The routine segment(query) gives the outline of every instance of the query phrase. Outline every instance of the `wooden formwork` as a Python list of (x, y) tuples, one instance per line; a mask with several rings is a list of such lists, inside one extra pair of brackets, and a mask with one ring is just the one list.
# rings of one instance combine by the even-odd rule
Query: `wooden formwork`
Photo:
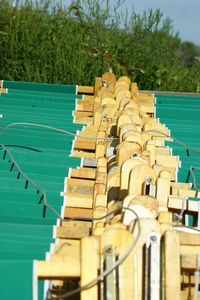
[[(62, 210), (62, 220), (58, 220), (56, 231), (56, 243), (53, 245), (46, 261), (34, 261), (34, 279), (36, 284), (38, 279), (48, 280), (48, 299), (79, 299), (83, 300), (110, 299), (130, 300), (135, 299), (167, 299), (199, 299), (198, 290), (199, 257), (200, 249), (200, 234), (196, 227), (187, 228), (184, 224), (184, 214), (198, 216), (198, 203), (187, 198), (196, 196), (196, 191), (191, 189), (190, 183), (177, 182), (177, 173), (180, 165), (179, 157), (171, 155), (170, 149), (164, 145), (164, 141), (171, 141), (169, 130), (154, 117), (154, 96), (150, 94), (140, 94), (137, 85), (124, 76), (117, 79), (113, 73), (108, 72), (96, 79), (94, 87), (79, 87), (79, 92), (85, 94), (84, 98), (77, 101), (76, 110), (74, 114), (74, 122), (87, 125), (82, 131), (78, 132), (73, 144), (72, 155), (83, 158), (81, 167), (71, 170), (62, 193), (64, 200)], [(38, 298), (35, 292), (34, 299)]]

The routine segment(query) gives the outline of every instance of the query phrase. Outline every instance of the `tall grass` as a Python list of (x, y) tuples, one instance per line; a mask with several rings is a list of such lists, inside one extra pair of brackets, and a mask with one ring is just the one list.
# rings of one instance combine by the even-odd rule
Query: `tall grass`
[(122, 15), (119, 9), (121, 1), (117, 3), (115, 7), (111, 7), (109, 0), (105, 1), (91, 0), (85, 0), (75, 1), (67, 8), (49, 1), (39, 0), (35, 2), (28, 0), (22, 3), (16, 3), (5, 0), (0, 2), (0, 78), (14, 80), (59, 83), (92, 84), (95, 77), (111, 68), (118, 76), (127, 75), (138, 82), (140, 88), (145, 89), (184, 91), (197, 91), (200, 81), (200, 65), (197, 61), (188, 67), (183, 64), (180, 58), (181, 39), (173, 31), (172, 22), (168, 19), (164, 19), (161, 12), (149, 10), (138, 16), (134, 11), (130, 12), (128, 18), (126, 13)]

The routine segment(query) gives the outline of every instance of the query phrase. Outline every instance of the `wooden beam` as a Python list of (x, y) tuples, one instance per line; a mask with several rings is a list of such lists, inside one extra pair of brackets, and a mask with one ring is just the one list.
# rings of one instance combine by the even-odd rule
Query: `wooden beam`
[(69, 207), (65, 207), (64, 214), (64, 218), (92, 218), (93, 214), (93, 210), (91, 209), (81, 208)]
[(165, 258), (165, 270), (164, 274), (165, 280), (165, 300), (169, 300), (173, 299), (180, 300), (180, 243), (178, 234), (174, 231), (166, 231), (164, 235)]
[(94, 141), (83, 140), (85, 139), (83, 138), (84, 139), (77, 138), (79, 139), (75, 140), (74, 146), (74, 150), (79, 150), (77, 149), (84, 150), (95, 150), (96, 146), (96, 142)]
[(62, 225), (62, 226), (56, 228), (56, 238), (65, 239), (79, 239), (85, 236), (89, 236), (90, 232), (91, 224), (92, 224), (91, 222), (77, 221), (72, 221), (67, 223), (63, 222)]
[(8, 89), (6, 88), (0, 88), (0, 93), (8, 93)]
[[(93, 280), (98, 276), (98, 271), (99, 267), (98, 262), (98, 241), (96, 237), (86, 237), (81, 239), (81, 286), (83, 286), (87, 284)], [(98, 285), (96, 284), (91, 287), (81, 292), (81, 300), (97, 300), (98, 298)]]
[(75, 169), (71, 169), (71, 177), (74, 178), (85, 178), (94, 180), (96, 176), (96, 169), (92, 168), (89, 168), (82, 167)]
[(72, 186), (88, 187), (94, 187), (94, 185), (95, 181), (93, 180), (82, 179), (72, 178), (68, 178), (67, 181), (67, 186), (68, 188)]
[[(180, 197), (170, 196), (168, 200), (168, 208), (172, 210), (182, 210), (184, 207), (185, 212), (192, 213), (190, 214), (197, 213), (198, 213), (198, 201), (192, 200), (186, 200), (182, 197)], [(185, 202), (185, 203), (182, 202), (186, 201)]]
[(66, 198), (67, 196), (65, 205), (67, 205), (67, 207), (71, 207), (86, 208), (92, 208), (93, 206), (93, 194), (78, 194), (66, 192), (67, 193), (63, 193), (63, 194)]
[(196, 246), (200, 245), (200, 234), (199, 232), (194, 230), (191, 228), (177, 227), (174, 228), (177, 229), (177, 233), (179, 236), (181, 246), (182, 245), (188, 245), (192, 246), (192, 245)]
[(75, 278), (80, 277), (80, 262), (78, 261), (72, 256), (70, 260), (64, 261), (63, 260), (57, 261), (58, 260), (52, 261), (39, 261), (35, 262), (35, 266), (38, 278), (41, 279), (52, 279)]
[(78, 86), (78, 93), (85, 94), (94, 94), (94, 87), (92, 86)]

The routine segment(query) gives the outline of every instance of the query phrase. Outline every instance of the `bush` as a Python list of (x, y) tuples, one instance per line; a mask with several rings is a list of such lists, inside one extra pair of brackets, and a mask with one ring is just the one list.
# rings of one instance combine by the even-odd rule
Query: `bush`
[(149, 10), (140, 15), (132, 11), (129, 17), (125, 14), (119, 13), (120, 1), (112, 10), (109, 1), (85, 0), (72, 2), (68, 9), (60, 5), (54, 5), (50, 2), (32, 2), (28, 0), (23, 3), (13, 3), (5, 0), (0, 2), (0, 78), (12, 80), (74, 84), (92, 84), (95, 76), (99, 76), (110, 68), (118, 75), (127, 75), (137, 82), (141, 89), (185, 91), (198, 91), (200, 80), (200, 63), (193, 58), (200, 53), (198, 47), (193, 44), (182, 43), (178, 35), (173, 32), (172, 22), (168, 19), (163, 19), (162, 13), (158, 10), (154, 11)]

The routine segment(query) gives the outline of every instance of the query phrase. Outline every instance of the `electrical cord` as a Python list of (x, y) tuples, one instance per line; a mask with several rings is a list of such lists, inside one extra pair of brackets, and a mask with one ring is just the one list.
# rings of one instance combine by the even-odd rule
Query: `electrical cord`
[(55, 297), (53, 296), (51, 296), (50, 300), (55, 300), (60, 299), (67, 298), (81, 292), (90, 288), (96, 284), (100, 281), (104, 281), (102, 280), (121, 265), (133, 250), (136, 246), (138, 241), (141, 234), (141, 224), (140, 219), (137, 213), (132, 209), (128, 207), (119, 206), (120, 208), (121, 209), (128, 210), (132, 212), (135, 216), (136, 217), (136, 221), (138, 224), (138, 229), (136, 238), (134, 239), (129, 248), (116, 262), (112, 265), (112, 267), (107, 270), (106, 270), (103, 272), (93, 280), (83, 286), (82, 286), (71, 291), (60, 295)]
[(199, 190), (197, 185), (196, 178), (194, 171), (196, 169), (200, 170), (200, 167), (198, 167), (190, 166), (189, 172), (192, 176), (193, 181), (193, 185), (194, 189), (198, 192)]
[(105, 141), (109, 141), (118, 140), (118, 138), (116, 137), (110, 137), (104, 138), (92, 137), (82, 136), (72, 132), (66, 130), (51, 126), (35, 123), (21, 122), (17, 122), (15, 123), (11, 123), (4, 127), (0, 129), (0, 135), (4, 135), (2, 134), (9, 128), (14, 127), (20, 125), (36, 127), (43, 128), (58, 132), (73, 136), (79, 138), (88, 139), (86, 140)]
[(170, 138), (175, 141), (187, 150), (200, 154), (200, 150), (193, 148), (184, 143), (178, 139), (165, 133), (161, 131), (152, 129), (152, 130), (141, 131), (144, 133), (157, 133), (169, 138)]
[[(10, 144), (6, 144), (3, 146), (9, 147), (19, 148), (24, 149), (31, 150), (37, 152), (43, 152), (40, 150), (32, 147), (21, 145)], [(2, 146), (3, 145), (0, 145), (1, 148)]]
[[(52, 206), (48, 204), (46, 194), (46, 192), (44, 188), (38, 185), (25, 174), (19, 166), (15, 160), (13, 156), (9, 150), (6, 146), (6, 145), (2, 144), (0, 148), (4, 148), (5, 151), (9, 153), (12, 162), (18, 170), (19, 172), (24, 178), (27, 182), (27, 183), (31, 183), (37, 190), (41, 191), (43, 195), (41, 201), (40, 201), (41, 203), (43, 199), (44, 205), (44, 212), (46, 208), (50, 209), (62, 222), (67, 222), (73, 220), (95, 220), (95, 219), (89, 218), (75, 218), (63, 219), (60, 215)], [(80, 137), (80, 136), (68, 131), (63, 130), (55, 127), (44, 125), (32, 123), (22, 122), (18, 123), (12, 123), (3, 128), (3, 130), (0, 134), (0, 135), (4, 133), (7, 128), (19, 125), (28, 125), (33, 126), (40, 127), (53, 130)], [(176, 139), (175, 140), (187, 149), (191, 149), (190, 150), (195, 152), (200, 153), (200, 151), (197, 150), (187, 146), (187, 145)], [(151, 132), (155, 132), (171, 138), (174, 138), (158, 130), (148, 130), (142, 132), (146, 133)], [(194, 184), (194, 188), (198, 191), (198, 189), (196, 183), (196, 178), (193, 171), (193, 166), (192, 168), (191, 166), (190, 171), (193, 177)], [(97, 219), (96, 220), (100, 220), (104, 218), (105, 216), (100, 218), (95, 218)]]
[[(15, 123), (11, 123), (4, 127), (0, 129), (0, 135), (2, 135), (8, 128), (20, 125), (30, 126), (34, 127), (38, 127), (48, 129), (66, 134), (79, 138), (81, 138), (91, 140), (101, 140), (106, 141), (119, 140), (119, 138), (117, 137), (111, 137), (103, 138), (93, 137), (81, 136), (72, 132), (55, 127), (41, 124), (35, 123), (21, 122), (17, 122)], [(187, 150), (200, 154), (200, 150), (193, 148), (184, 143), (178, 139), (165, 133), (161, 131), (152, 129), (153, 130), (146, 130), (141, 132), (146, 133), (157, 133), (172, 139), (175, 141)]]
[(85, 218), (81, 217), (77, 217), (65, 219), (61, 217), (59, 213), (47, 202), (46, 190), (42, 187), (37, 184), (30, 178), (26, 175), (15, 160), (13, 156), (9, 150), (6, 146), (2, 144), (2, 149), (3, 149), (9, 154), (11, 161), (17, 169), (18, 171), (24, 179), (39, 191), (42, 193), (42, 199), (40, 200), (40, 204), (43, 200), (44, 204), (44, 208), (45, 207), (52, 211), (52, 212), (61, 222), (78, 221), (96, 221), (101, 220), (105, 218), (107, 218), (115, 213), (121, 209), (118, 206), (116, 209), (101, 217)]

